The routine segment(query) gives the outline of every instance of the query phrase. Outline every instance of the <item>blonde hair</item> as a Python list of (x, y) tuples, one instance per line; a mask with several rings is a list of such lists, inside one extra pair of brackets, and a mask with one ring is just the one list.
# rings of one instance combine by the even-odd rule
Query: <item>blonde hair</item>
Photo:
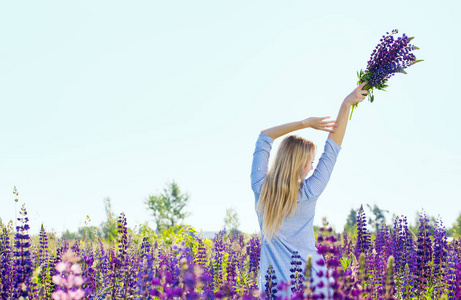
[(300, 185), (304, 178), (304, 169), (306, 162), (312, 161), (315, 155), (315, 145), (310, 141), (298, 136), (291, 135), (285, 138), (280, 145), (275, 160), (264, 181), (257, 207), (259, 213), (263, 213), (263, 221), (262, 230), (263, 234), (267, 240), (271, 240), (273, 236), (279, 232), (283, 220), (287, 217), (293, 215), (296, 209), (298, 196)]

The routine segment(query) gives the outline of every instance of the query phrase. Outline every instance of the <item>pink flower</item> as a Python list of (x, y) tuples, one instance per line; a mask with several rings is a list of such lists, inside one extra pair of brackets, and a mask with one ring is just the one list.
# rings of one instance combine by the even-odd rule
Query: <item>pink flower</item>
[(71, 300), (70, 296), (68, 294), (61, 290), (59, 290), (53, 293), (52, 294), (52, 298), (55, 300)]
[(57, 285), (62, 286), (65, 284), (66, 284), (66, 279), (60, 275), (54, 275), (52, 278), (53, 282)]
[(85, 296), (85, 292), (83, 290), (79, 289), (75, 291), (68, 291), (68, 295), (70, 296), (70, 299), (74, 300), (78, 300), (83, 298)]
[(62, 262), (60, 262), (56, 265), (56, 269), (59, 273), (63, 273), (64, 271), (68, 271), (68, 264), (64, 262), (60, 261)]
[(74, 264), (72, 265), (70, 270), (76, 275), (77, 275), (81, 274), (82, 271), (80, 265), (76, 264)]

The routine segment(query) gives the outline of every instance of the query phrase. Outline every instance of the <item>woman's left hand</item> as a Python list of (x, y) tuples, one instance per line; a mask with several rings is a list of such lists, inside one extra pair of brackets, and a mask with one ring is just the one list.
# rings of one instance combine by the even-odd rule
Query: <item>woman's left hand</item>
[(335, 120), (326, 120), (330, 118), (331, 117), (311, 117), (302, 121), (307, 128), (312, 128), (318, 130), (320, 130), (332, 133), (336, 131), (334, 130), (337, 125)]

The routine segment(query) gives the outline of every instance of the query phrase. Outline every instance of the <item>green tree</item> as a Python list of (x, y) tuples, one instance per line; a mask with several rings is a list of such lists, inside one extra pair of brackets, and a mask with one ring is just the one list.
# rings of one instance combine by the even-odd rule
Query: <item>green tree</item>
[(382, 225), (386, 223), (386, 219), (384, 213), (389, 213), (389, 211), (388, 210), (384, 210), (380, 209), (375, 203), (372, 208), (371, 205), (367, 204), (367, 205), (370, 210), (374, 215), (374, 219), (370, 217), (368, 222), (370, 226), (372, 226), (374, 230), (375, 235), (378, 235), (380, 229)]
[(106, 221), (104, 222), (100, 225), (103, 237), (104, 238), (108, 240), (110, 242), (117, 239), (118, 228), (117, 225), (117, 220), (114, 216), (114, 214), (112, 210), (111, 201), (109, 197), (105, 197), (104, 201), (106, 216)]
[(184, 220), (184, 218), (191, 214), (183, 211), (189, 200), (189, 195), (181, 193), (178, 185), (174, 181), (166, 184), (163, 193), (156, 195), (150, 195), (148, 199), (146, 199), (145, 204), (152, 215), (156, 224), (157, 233), (158, 232), (174, 227)]
[(349, 214), (346, 220), (346, 225), (345, 223), (344, 230), (349, 234), (354, 234), (356, 230), (357, 214), (359, 210), (360, 209), (351, 209)]
[(236, 229), (237, 231), (240, 225), (240, 224), (237, 213), (233, 208), (228, 208), (230, 209), (226, 209), (226, 215), (224, 219), (225, 226), (227, 230), (229, 230), (232, 235)]
[(461, 214), (459, 214), (459, 215), (452, 227), (453, 228), (448, 229), (447, 231), (447, 235), (452, 237), (457, 238), (461, 237)]

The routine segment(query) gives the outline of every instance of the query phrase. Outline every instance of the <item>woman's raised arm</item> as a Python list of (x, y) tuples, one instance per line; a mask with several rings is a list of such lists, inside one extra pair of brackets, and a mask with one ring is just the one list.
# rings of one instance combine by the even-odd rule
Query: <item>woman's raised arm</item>
[(334, 120), (325, 120), (330, 117), (313, 117), (303, 120), (284, 124), (267, 129), (260, 132), (270, 137), (275, 140), (277, 138), (294, 131), (306, 128), (311, 128), (326, 131), (334, 134), (335, 130), (334, 129), (336, 125)]
[(363, 101), (368, 94), (368, 90), (362, 90), (362, 87), (368, 83), (364, 82), (353, 90), (344, 100), (341, 105), (336, 121), (337, 126), (335, 132), (331, 132), (328, 137), (340, 146), (341, 146), (344, 136), (347, 125), (349, 115), (351, 106), (355, 104)]

